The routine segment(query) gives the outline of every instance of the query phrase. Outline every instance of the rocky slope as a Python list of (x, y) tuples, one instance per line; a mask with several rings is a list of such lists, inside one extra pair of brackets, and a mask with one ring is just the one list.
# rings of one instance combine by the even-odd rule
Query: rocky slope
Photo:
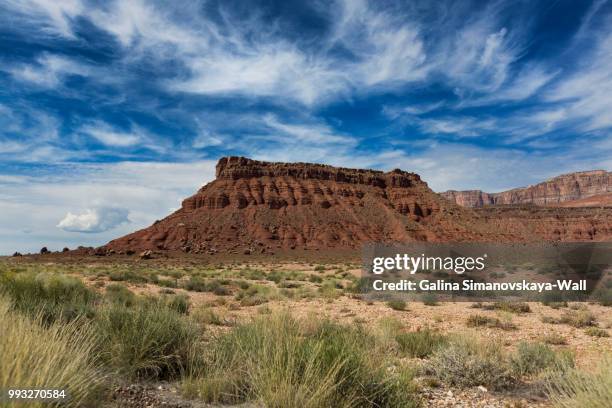
[(441, 193), (443, 197), (465, 207), (476, 208), (488, 205), (529, 204), (544, 206), (574, 201), (612, 192), (612, 173), (601, 170), (591, 171), (572, 173), (559, 176), (538, 184), (523, 188), (519, 188), (497, 193), (487, 193), (479, 190), (457, 191), (451, 190)]
[[(487, 242), (612, 240), (612, 208), (579, 208), (539, 207), (535, 205), (489, 206), (473, 209), (462, 207), (434, 193), (418, 175), (397, 169), (389, 172), (341, 168), (318, 164), (261, 162), (241, 157), (226, 157), (218, 161), (215, 180), (202, 187), (196, 194), (184, 200), (180, 209), (149, 227), (112, 241), (97, 251), (129, 252), (147, 250), (164, 250), (211, 254), (217, 252), (242, 254), (263, 253), (296, 249), (358, 249), (368, 243), (389, 243), (419, 241), (446, 242), (474, 241)], [(533, 200), (555, 200), (576, 196), (568, 181), (561, 193), (551, 179), (546, 188), (534, 186), (532, 193), (514, 192), (516, 197), (529, 197)], [(578, 191), (595, 191), (602, 178), (594, 178), (590, 189), (579, 183)], [(470, 203), (480, 200), (479, 196), (470, 196)]]
[(261, 162), (241, 157), (226, 157), (218, 161), (215, 180), (201, 188), (196, 194), (184, 200), (180, 209), (166, 218), (147, 228), (110, 242), (105, 248), (117, 251), (153, 249), (179, 250), (196, 253), (225, 252), (264, 252), (279, 249), (294, 249), (358, 248), (369, 242), (444, 241), (497, 240), (501, 239), (518, 240), (524, 239), (520, 233), (492, 231), (472, 210), (462, 208), (434, 193), (418, 175), (399, 170), (388, 172), (341, 168), (318, 164)]
[(475, 209), (478, 214), (489, 224), (490, 228), (511, 233), (522, 233), (526, 231), (537, 239), (548, 241), (578, 242), (587, 241), (612, 241), (612, 207), (605, 208), (575, 207), (546, 207), (538, 206), (533, 205), (509, 205), (491, 206)]

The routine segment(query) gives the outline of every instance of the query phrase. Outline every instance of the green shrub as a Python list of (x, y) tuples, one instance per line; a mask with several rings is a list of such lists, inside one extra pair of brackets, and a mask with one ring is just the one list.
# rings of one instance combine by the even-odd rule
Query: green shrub
[(401, 333), (396, 336), (396, 340), (399, 346), (400, 351), (409, 355), (412, 357), (424, 358), (430, 355), (447, 342), (447, 337), (435, 331), (428, 329), (405, 333)]
[(360, 277), (352, 281), (352, 282), (348, 289), (350, 292), (355, 293), (364, 293), (370, 290), (371, 288), (372, 283), (372, 279), (367, 277)]
[(515, 371), (519, 376), (536, 374), (541, 372), (546, 369), (562, 366), (573, 366), (573, 356), (567, 353), (557, 353), (547, 345), (540, 343), (534, 343), (520, 342), (516, 352), (511, 359), (511, 363)]
[(360, 329), (341, 326), (329, 322), (305, 324), (284, 314), (278, 315), (258, 316), (252, 323), (240, 326), (211, 342), (206, 365), (184, 382), (183, 389), (188, 395), (198, 397), (212, 403), (235, 404), (248, 401), (252, 401), (267, 407), (398, 407), (409, 407), (418, 405), (412, 392), (410, 375), (403, 370), (397, 374), (390, 373), (381, 361), (371, 354), (373, 338)]
[(114, 304), (122, 305), (128, 307), (132, 306), (136, 303), (137, 299), (135, 294), (123, 285), (114, 283), (106, 286), (105, 290), (105, 294), (108, 301)]
[(612, 357), (606, 356), (600, 364), (598, 370), (588, 373), (574, 369), (559, 373), (548, 381), (547, 386), (547, 393), (554, 406), (558, 408), (609, 408), (612, 400)]
[(588, 327), (585, 331), (586, 334), (593, 337), (610, 337), (609, 333), (605, 330), (597, 327)]
[[(10, 310), (10, 301), (0, 298), (0, 389), (6, 390), (10, 387), (31, 388), (67, 388), (70, 398), (62, 407), (72, 407), (93, 406), (96, 397), (100, 394), (104, 379), (95, 348), (96, 340), (90, 326), (84, 321), (77, 319), (65, 324), (44, 322), (38, 319), (32, 321), (27, 317)], [(30, 401), (26, 404), (15, 404), (14, 407), (25, 406), (36, 408), (49, 405), (46, 403)]]
[(437, 306), (438, 304), (438, 299), (436, 294), (432, 293), (426, 293), (421, 296), (421, 299), (424, 305), (431, 306)]
[(335, 299), (341, 296), (343, 293), (339, 290), (337, 282), (334, 280), (327, 280), (319, 287), (318, 291), (321, 296), (329, 300)]
[(462, 387), (472, 387), (481, 385), (492, 389), (499, 390), (511, 388), (516, 385), (516, 379), (499, 344), (481, 341), (469, 336), (452, 336), (445, 347), (438, 349), (432, 356), (425, 367), (426, 373), (443, 383), (453, 386)]
[(91, 317), (94, 311), (93, 305), (98, 295), (92, 290), (86, 287), (80, 279), (68, 276), (45, 273), (20, 273), (18, 274), (5, 274), (0, 277), (0, 291), (12, 301), (13, 307), (32, 316), (40, 317), (44, 323), (48, 324), (57, 320), (68, 321), (83, 315)]
[(157, 285), (161, 287), (172, 288), (177, 288), (178, 286), (177, 280), (171, 279), (160, 279), (157, 281)]
[(277, 289), (269, 286), (259, 285), (254, 284), (250, 286), (245, 290), (241, 290), (234, 298), (239, 301), (241, 306), (254, 306), (262, 304), (267, 302), (271, 300), (279, 298), (279, 294)]
[(177, 312), (181, 314), (186, 314), (189, 312), (190, 304), (189, 296), (182, 294), (177, 294), (179, 295), (172, 296), (168, 299), (167, 303), (168, 307)]
[(524, 313), (528, 313), (532, 311), (528, 303), (522, 302), (496, 302), (492, 304), (494, 310), (499, 310), (507, 312), (519, 314)]
[(585, 327), (592, 326), (596, 325), (596, 318), (590, 311), (586, 310), (571, 310), (564, 313), (559, 320), (560, 323), (567, 324), (574, 327), (579, 328)]
[(544, 292), (541, 297), (542, 298), (541, 303), (545, 305), (553, 307), (553, 305), (557, 306), (566, 307), (567, 305), (566, 299), (564, 299), (563, 294), (558, 292)]
[(563, 336), (558, 333), (551, 333), (542, 337), (542, 341), (547, 344), (554, 345), (565, 345), (567, 344), (567, 340)]
[(194, 276), (190, 276), (189, 280), (185, 282), (184, 287), (186, 290), (198, 292), (205, 292), (209, 290), (209, 287), (206, 281), (201, 278)]
[(394, 310), (401, 311), (405, 311), (407, 306), (406, 302), (402, 300), (389, 300), (391, 301), (387, 301), (387, 306)]
[(310, 282), (317, 283), (321, 283), (323, 282), (323, 278), (321, 276), (315, 275), (310, 275), (308, 279), (309, 279)]
[(207, 307), (201, 307), (197, 309), (192, 313), (192, 318), (196, 321), (202, 324), (206, 324), (222, 326), (224, 323), (223, 321), (214, 311)]
[(109, 279), (112, 281), (125, 281), (133, 283), (146, 283), (150, 280), (145, 276), (139, 274), (134, 271), (130, 270), (114, 270), (109, 273)]
[(498, 318), (490, 317), (482, 315), (470, 315), (468, 318), (466, 323), (468, 327), (476, 327), (499, 328), (505, 330), (513, 330), (517, 327), (510, 321), (503, 321)]
[(609, 280), (605, 283), (609, 286), (606, 288), (600, 288), (594, 291), (592, 295), (592, 299), (597, 302), (603, 306), (612, 306), (612, 288), (610, 288), (610, 283), (611, 285), (612, 280)]
[(105, 359), (110, 366), (117, 369), (121, 373), (131, 377), (166, 378), (172, 377), (189, 365), (189, 350), (191, 345), (197, 342), (197, 332), (195, 327), (186, 320), (182, 319), (179, 313), (157, 301), (143, 302), (134, 307), (128, 308), (118, 305), (111, 305), (101, 308), (95, 319), (96, 327), (100, 335)]

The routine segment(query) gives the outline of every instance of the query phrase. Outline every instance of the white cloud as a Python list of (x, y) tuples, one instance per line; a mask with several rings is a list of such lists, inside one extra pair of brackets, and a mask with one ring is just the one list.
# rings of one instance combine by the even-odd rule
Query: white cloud
[(188, 93), (211, 94), (239, 94), (271, 97), (276, 96), (297, 100), (307, 104), (312, 104), (327, 96), (341, 92), (347, 87), (348, 82), (344, 73), (331, 69), (327, 63), (311, 59), (295, 48), (284, 44), (269, 44), (246, 52), (233, 54), (224, 49), (219, 49), (206, 56), (189, 58), (185, 61), (191, 70), (188, 78), (168, 81), (169, 89)]
[(470, 117), (464, 117), (458, 116), (456, 117), (446, 117), (431, 119), (422, 119), (417, 122), (423, 131), (430, 134), (451, 134), (460, 137), (472, 137), (481, 136), (485, 134), (490, 134), (499, 130), (495, 119), (489, 119)]
[(588, 44), (592, 44), (592, 50), (585, 56), (580, 59), (576, 68), (561, 81), (558, 81), (555, 87), (546, 93), (546, 100), (559, 103), (563, 103), (566, 108), (566, 113), (569, 118), (582, 121), (581, 130), (586, 131), (598, 130), (612, 127), (612, 72), (609, 67), (609, 63), (612, 59), (612, 33), (598, 33), (589, 38)]
[(43, 31), (52, 35), (59, 35), (71, 38), (75, 38), (71, 26), (71, 20), (83, 12), (84, 6), (80, 0), (64, 0), (60, 1), (50, 0), (4, 0), (5, 5), (16, 11), (19, 17), (26, 20), (30, 24), (42, 27)]
[[(213, 20), (202, 12), (201, 2), (178, 5), (140, 1), (115, 1), (84, 6), (79, 0), (73, 0), (61, 6), (47, 0), (32, 0), (22, 3), (10, 0), (9, 5), (20, 16), (31, 17), (33, 23), (41, 24), (73, 39), (71, 22), (77, 18), (84, 18), (117, 38), (124, 51), (122, 67), (145, 60), (159, 65), (170, 61), (183, 69), (177, 76), (159, 78), (159, 85), (172, 92), (212, 95), (237, 95), (272, 98), (279, 102), (295, 101), (309, 106), (367, 93), (401, 89), (428, 79), (444, 77), (458, 94), (503, 92), (507, 100), (519, 100), (530, 96), (551, 79), (551, 74), (538, 68), (514, 74), (512, 67), (524, 50), (527, 24), (502, 24), (500, 2), (495, 2), (467, 16), (462, 6), (436, 5), (440, 12), (432, 19), (416, 4), (400, 10), (392, 6), (382, 7), (379, 2), (360, 0), (338, 0), (325, 6), (313, 5), (330, 23), (329, 31), (317, 40), (317, 44), (289, 40), (278, 24), (267, 23), (255, 12), (247, 19), (234, 15), (223, 5), (217, 9), (220, 19)], [(67, 75), (83, 75), (83, 69), (69, 65), (47, 66), (42, 64), (23, 67), (15, 76), (45, 86), (56, 86)], [(97, 73), (93, 79), (103, 81), (117, 75)]]
[[(65, 246), (74, 247), (79, 245), (96, 246), (133, 231), (150, 225), (156, 220), (166, 216), (179, 206), (183, 199), (193, 194), (205, 183), (214, 178), (216, 161), (199, 161), (187, 163), (125, 162), (111, 164), (82, 164), (74, 163), (56, 166), (46, 175), (0, 178), (0, 254), (9, 254), (15, 251), (37, 251), (43, 246), (59, 250)], [(121, 224), (113, 229), (95, 234), (63, 231), (57, 228), (58, 221), (64, 218), (69, 211), (75, 213), (74, 209), (93, 209), (102, 207), (111, 207), (128, 209), (130, 222)]]
[(49, 88), (54, 88), (62, 84), (64, 78), (71, 75), (88, 76), (91, 72), (91, 68), (87, 65), (69, 58), (63, 56), (50, 54), (42, 54), (37, 60), (35, 64), (21, 64), (3, 68), (12, 74), (14, 78), (21, 81), (29, 82), (38, 86)]
[(421, 104), (417, 103), (404, 106), (384, 106), (382, 110), (383, 114), (392, 119), (395, 119), (405, 114), (417, 116), (432, 112), (444, 107), (445, 103), (444, 101), (439, 101), (434, 103)]
[(110, 207), (98, 207), (91, 209), (87, 209), (83, 212), (79, 214), (75, 214), (68, 212), (64, 218), (58, 223), (57, 227), (65, 231), (73, 232), (92, 233), (98, 233), (110, 230), (120, 225), (120, 224), (129, 222), (128, 216), (129, 210), (124, 208)]
[(117, 147), (125, 147), (135, 145), (142, 141), (142, 135), (132, 132), (125, 132), (119, 131), (104, 122), (96, 121), (95, 122), (85, 125), (80, 128), (80, 132), (89, 135), (105, 145)]
[(263, 124), (273, 132), (282, 135), (282, 140), (291, 144), (300, 143), (326, 144), (347, 143), (352, 145), (356, 144), (356, 140), (349, 136), (338, 135), (332, 128), (325, 124), (319, 123), (307, 124), (309, 123), (292, 124), (281, 122), (275, 115), (269, 114), (264, 116), (263, 120)]

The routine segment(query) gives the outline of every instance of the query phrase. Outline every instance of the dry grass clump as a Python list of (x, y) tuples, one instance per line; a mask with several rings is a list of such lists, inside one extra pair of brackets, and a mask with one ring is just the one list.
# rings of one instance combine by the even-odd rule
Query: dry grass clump
[(248, 287), (248, 288), (240, 290), (235, 297), (236, 300), (240, 301), (240, 305), (244, 307), (261, 305), (271, 300), (279, 299), (281, 295), (278, 289), (272, 286), (253, 284)]
[(528, 303), (522, 302), (496, 302), (489, 304), (484, 304), (479, 302), (472, 305), (471, 307), (486, 310), (497, 310), (505, 312), (513, 313), (517, 314), (528, 313), (532, 311)]
[(91, 316), (94, 311), (94, 304), (98, 296), (94, 291), (86, 287), (80, 279), (63, 275), (48, 273), (36, 273), (32, 272), (14, 273), (8, 273), (0, 274), (0, 292), (7, 296), (15, 309), (26, 313), (31, 317), (35, 316), (47, 324), (52, 323), (57, 320), (68, 321), (83, 315)]
[(180, 313), (160, 301), (141, 302), (133, 307), (126, 307), (121, 305), (113, 304), (102, 307), (98, 312), (94, 321), (96, 330), (101, 340), (104, 360), (108, 366), (129, 377), (166, 379), (175, 376), (188, 367), (191, 363), (189, 356), (190, 350), (193, 345), (198, 344), (198, 331), (194, 324), (181, 317)]
[(463, 387), (472, 387), (481, 385), (496, 390), (512, 388), (516, 385), (517, 379), (503, 354), (501, 346), (496, 343), (482, 341), (467, 335), (458, 335), (452, 337), (446, 346), (437, 350), (425, 366), (426, 373), (430, 375), (439, 381), (452, 386)]
[[(66, 324), (54, 323), (48, 324), (43, 321), (43, 316), (31, 320), (25, 316), (10, 310), (11, 306), (8, 300), (0, 298), (0, 389), (6, 389), (10, 387), (31, 388), (48, 388), (67, 389), (71, 399), (61, 406), (72, 407), (81, 407), (92, 401), (99, 393), (104, 378), (99, 365), (99, 356), (96, 350), (96, 338), (89, 325), (78, 319)], [(48, 403), (28, 402), (28, 407), (37, 407), (48, 406)], [(22, 402), (14, 406), (25, 406)]]
[(425, 306), (436, 306), (439, 304), (437, 295), (433, 293), (424, 293), (421, 297), (421, 300)]
[(606, 356), (603, 360), (595, 372), (587, 373), (576, 370), (569, 370), (551, 377), (547, 383), (547, 393), (554, 406), (558, 408), (609, 408), (612, 404), (612, 357)]
[(210, 325), (223, 326), (227, 326), (231, 325), (231, 323), (211, 309), (210, 307), (203, 306), (194, 310), (191, 315), (191, 318), (195, 321), (201, 324)]
[(273, 314), (258, 317), (251, 323), (240, 326), (210, 342), (203, 366), (193, 372), (191, 378), (183, 382), (183, 390), (189, 395), (213, 403), (235, 404), (249, 401), (269, 407), (395, 407), (400, 406), (409, 407), (418, 405), (411, 388), (410, 377), (404, 370), (394, 373), (387, 369), (382, 358), (372, 353), (374, 339), (359, 328), (347, 327), (328, 322), (300, 321), (285, 314)]
[(387, 306), (394, 310), (399, 311), (405, 311), (407, 307), (407, 303), (405, 301), (401, 300), (390, 300), (386, 302)]
[(597, 327), (589, 327), (585, 329), (585, 334), (586, 334), (593, 337), (610, 337), (609, 333), (605, 330)]
[(481, 315), (473, 314), (468, 317), (466, 324), (469, 327), (477, 327), (498, 328), (504, 330), (514, 330), (517, 328), (511, 321), (506, 319), (502, 320), (498, 318)]
[(516, 353), (512, 355), (510, 361), (515, 372), (520, 376), (531, 375), (539, 373), (546, 369), (555, 368), (560, 368), (564, 369), (568, 367), (573, 367), (574, 358), (572, 353), (566, 351), (556, 352), (546, 344), (522, 342), (518, 345)]
[(436, 331), (428, 329), (418, 331), (403, 333), (399, 333), (395, 338), (399, 346), (400, 352), (405, 353), (412, 357), (421, 358), (427, 357), (446, 344), (448, 340), (448, 337)]
[(436, 350), (429, 361), (425, 365), (425, 372), (430, 375), (436, 380), (452, 386), (463, 387), (472, 387), (481, 385), (496, 390), (512, 389), (519, 385), (526, 378), (531, 378), (551, 372), (566, 371), (573, 366), (573, 354), (564, 351), (556, 352), (546, 345), (539, 343), (520, 343), (515, 354), (504, 353), (501, 343), (486, 341), (467, 335), (453, 335), (448, 338), (446, 344)]
[(229, 296), (232, 292), (228, 286), (229, 282), (228, 280), (212, 279), (207, 280), (202, 278), (198, 276), (190, 276), (190, 279), (183, 283), (183, 288), (189, 291), (202, 292), (210, 292), (215, 294), (219, 296)]
[(565, 345), (567, 344), (567, 340), (565, 337), (558, 333), (550, 333), (548, 334), (543, 336), (541, 340), (546, 344), (555, 345)]
[(542, 316), (540, 320), (544, 323), (555, 324), (566, 324), (578, 328), (597, 326), (597, 320), (594, 314), (587, 309), (583, 307), (565, 311), (560, 318), (556, 318), (551, 316)]

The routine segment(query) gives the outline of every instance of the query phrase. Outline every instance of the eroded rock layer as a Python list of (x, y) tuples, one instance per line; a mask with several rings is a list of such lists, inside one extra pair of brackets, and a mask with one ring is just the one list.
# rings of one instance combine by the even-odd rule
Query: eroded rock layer
[(612, 207), (605, 208), (583, 207), (544, 207), (532, 205), (511, 205), (503, 206), (499, 205), (481, 208), (476, 210), (492, 228), (511, 233), (522, 233), (526, 231), (537, 239), (545, 241), (581, 242), (586, 241), (612, 241)]
[(559, 176), (538, 184), (523, 188), (519, 188), (497, 193), (488, 193), (478, 190), (459, 191), (451, 190), (441, 193), (442, 196), (464, 207), (476, 208), (488, 205), (502, 205), (533, 204), (543, 206), (555, 205), (561, 203), (576, 201), (595, 196), (612, 193), (612, 173), (601, 170), (591, 171), (572, 173)]
[(389, 172), (341, 168), (318, 164), (261, 162), (241, 157), (228, 157), (220, 159), (216, 171), (216, 179), (204, 186), (194, 195), (184, 200), (179, 210), (149, 227), (112, 241), (103, 248), (108, 251), (175, 250), (196, 253), (262, 253), (295, 249), (360, 249), (364, 244), (424, 241), (441, 242), (507, 242), (543, 240), (558, 241), (612, 240), (612, 208), (594, 209), (526, 206), (496, 206), (479, 209), (464, 208), (434, 193), (418, 175), (397, 169)]
[(241, 157), (226, 157), (219, 161), (216, 170), (216, 179), (203, 187), (194, 195), (184, 200), (181, 209), (150, 227), (110, 242), (106, 247), (117, 251), (126, 250), (163, 249), (197, 252), (234, 251), (272, 251), (277, 248), (289, 249), (294, 248), (359, 248), (364, 244), (372, 242), (447, 241), (493, 240), (502, 239), (516, 240), (523, 239), (521, 234), (492, 231), (474, 212), (451, 203), (433, 192), (417, 174), (396, 170), (388, 172), (341, 168), (317, 164), (260, 162)]

